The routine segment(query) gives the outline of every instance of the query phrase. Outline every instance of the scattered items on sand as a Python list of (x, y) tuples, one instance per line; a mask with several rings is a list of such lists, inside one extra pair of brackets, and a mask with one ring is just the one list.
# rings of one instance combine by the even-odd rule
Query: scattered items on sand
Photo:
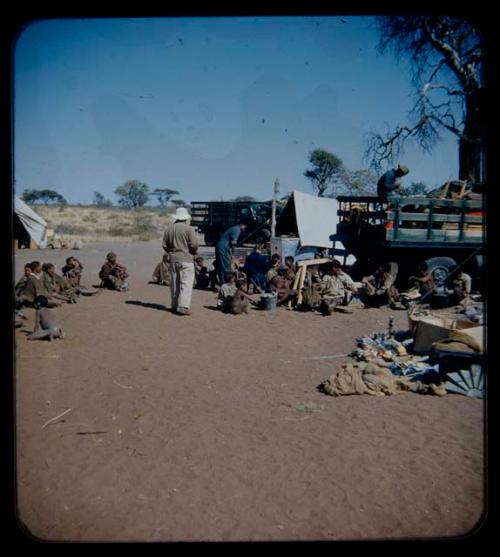
[[(482, 366), (475, 360), (483, 355), (483, 327), (462, 319), (447, 319), (425, 310), (418, 314), (409, 312), (409, 320), (410, 330), (394, 332), (394, 322), (390, 318), (388, 331), (357, 337), (356, 342), (358, 347), (349, 354), (356, 362), (344, 364), (319, 386), (321, 391), (334, 396), (351, 394), (389, 395), (407, 391), (442, 396), (449, 392), (458, 393), (480, 398), (484, 396), (484, 372)], [(451, 369), (444, 363), (450, 354), (457, 361), (458, 369)]]
[(333, 396), (356, 394), (366, 394), (378, 396), (391, 395), (409, 391), (425, 394), (432, 394), (443, 397), (446, 393), (444, 386), (436, 384), (427, 384), (402, 376), (395, 375), (387, 368), (374, 363), (360, 362), (344, 364), (321, 385), (323, 392)]

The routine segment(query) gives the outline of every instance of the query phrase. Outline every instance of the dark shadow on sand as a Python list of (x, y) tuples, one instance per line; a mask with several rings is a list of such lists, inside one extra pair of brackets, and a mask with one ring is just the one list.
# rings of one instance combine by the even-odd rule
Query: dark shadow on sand
[(171, 308), (167, 308), (165, 305), (154, 303), (138, 301), (139, 300), (128, 300), (124, 302), (127, 304), (140, 306), (148, 308), (155, 309), (163, 311), (167, 311), (172, 312)]

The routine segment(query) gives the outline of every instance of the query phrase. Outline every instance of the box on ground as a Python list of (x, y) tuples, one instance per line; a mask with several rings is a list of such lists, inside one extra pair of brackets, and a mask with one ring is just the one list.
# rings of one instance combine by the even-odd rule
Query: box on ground
[(460, 319), (446, 319), (435, 316), (411, 316), (410, 314), (409, 319), (410, 330), (414, 338), (413, 352), (417, 354), (429, 354), (433, 343), (443, 340), (449, 337), (450, 332), (454, 330), (459, 330), (476, 341), (483, 351), (483, 344), (484, 328), (468, 321)]

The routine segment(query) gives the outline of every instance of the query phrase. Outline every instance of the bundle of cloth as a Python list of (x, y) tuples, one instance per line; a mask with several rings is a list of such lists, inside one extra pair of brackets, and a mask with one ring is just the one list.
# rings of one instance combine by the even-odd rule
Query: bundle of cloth
[(333, 396), (364, 394), (379, 396), (391, 395), (409, 391), (421, 394), (431, 394), (443, 397), (446, 393), (444, 384), (425, 384), (419, 381), (414, 381), (406, 377), (393, 375), (389, 369), (373, 363), (359, 362), (345, 364), (321, 384), (321, 391)]

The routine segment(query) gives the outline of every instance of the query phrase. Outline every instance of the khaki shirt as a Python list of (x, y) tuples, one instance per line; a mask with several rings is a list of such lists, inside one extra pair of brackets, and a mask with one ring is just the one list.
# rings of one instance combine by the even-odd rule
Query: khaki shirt
[(170, 262), (193, 262), (193, 255), (197, 254), (198, 244), (195, 229), (183, 221), (179, 221), (168, 225), (165, 231), (162, 244), (163, 248), (171, 257)]
[(321, 294), (328, 296), (343, 296), (346, 291), (356, 291), (356, 287), (354, 283), (350, 277), (345, 273), (341, 273), (337, 276), (331, 275), (326, 275), (322, 278), (321, 285)]

